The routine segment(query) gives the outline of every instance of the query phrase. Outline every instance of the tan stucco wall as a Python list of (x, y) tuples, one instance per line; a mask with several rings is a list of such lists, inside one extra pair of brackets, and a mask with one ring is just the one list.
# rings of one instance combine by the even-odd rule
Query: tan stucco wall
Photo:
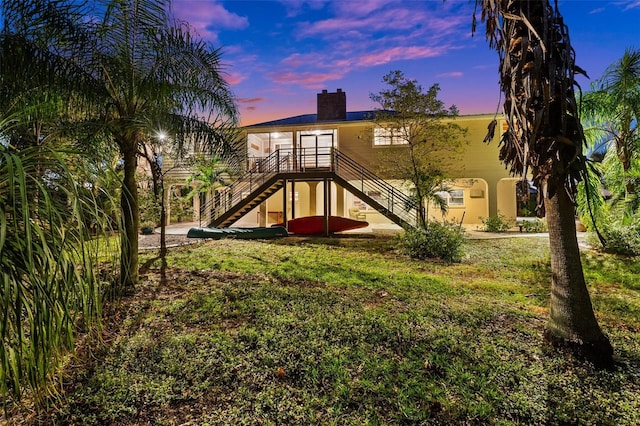
[(489, 188), (487, 183), (483, 178), (467, 179), (455, 179), (448, 187), (453, 190), (464, 190), (464, 206), (450, 206), (446, 214), (443, 216), (438, 207), (431, 203), (428, 210), (428, 217), (439, 220), (443, 219), (457, 223), (472, 224), (476, 224), (481, 223), (481, 218), (489, 216), (489, 203), (488, 192)]
[[(495, 136), (488, 145), (483, 142), (493, 115), (472, 115), (455, 118), (455, 123), (468, 130), (465, 138), (468, 142), (462, 155), (460, 167), (456, 167), (451, 176), (455, 181), (453, 189), (465, 189), (465, 205), (461, 207), (452, 207), (447, 216), (448, 220), (460, 221), (464, 217), (464, 223), (480, 223), (480, 218), (500, 213), (515, 217), (515, 193), (515, 187), (509, 183), (511, 179), (507, 171), (498, 159), (500, 131), (505, 121), (499, 118)], [(298, 126), (262, 127), (247, 130), (251, 132), (293, 132), (295, 141), (299, 131), (321, 129), (325, 130), (338, 129), (336, 143), (341, 152), (385, 179), (393, 179), (392, 175), (381, 168), (381, 158), (396, 155), (402, 155), (406, 148), (400, 147), (377, 147), (373, 145), (372, 125), (368, 122), (337, 122)], [(297, 217), (315, 213), (309, 211), (308, 184), (296, 183), (296, 189), (299, 193), (299, 201), (296, 212)], [(353, 196), (345, 191), (341, 200), (345, 201), (342, 209), (336, 201), (337, 191), (333, 187), (332, 194), (332, 214), (336, 214), (338, 209), (345, 213), (353, 204)], [(268, 211), (282, 211), (282, 194), (278, 192), (268, 200)], [(322, 214), (323, 188), (319, 183), (316, 194), (316, 214)], [(384, 217), (373, 214), (367, 216), (370, 222), (387, 222)], [(438, 216), (436, 209), (430, 208), (430, 216)], [(479, 197), (477, 191), (481, 191), (484, 195)], [(472, 189), (475, 195), (471, 197)]]
[(506, 178), (499, 181), (497, 187), (497, 195), (498, 213), (511, 220), (515, 221), (517, 213), (516, 190), (516, 182), (520, 179), (516, 178)]

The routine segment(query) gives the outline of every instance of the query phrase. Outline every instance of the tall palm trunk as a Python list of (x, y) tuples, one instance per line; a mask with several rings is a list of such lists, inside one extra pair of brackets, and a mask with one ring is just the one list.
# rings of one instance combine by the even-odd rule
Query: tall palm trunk
[(550, 317), (545, 334), (546, 339), (556, 345), (568, 347), (581, 353), (598, 365), (607, 365), (611, 360), (613, 350), (608, 339), (602, 332), (595, 317), (583, 273), (576, 233), (573, 203), (565, 191), (560, 190), (551, 198), (545, 197), (545, 205), (548, 228), (551, 259), (552, 281), (550, 307)]
[(124, 291), (129, 292), (133, 291), (138, 281), (138, 238), (139, 216), (137, 187), (135, 177), (137, 164), (136, 149), (128, 149), (123, 151), (124, 170), (123, 189), (121, 196), (121, 201), (122, 223), (124, 229), (121, 233), (121, 269), (120, 282)]
[[(476, 0), (482, 7), (482, 18), (487, 22), (487, 36), (491, 47), (498, 51), (500, 59), (501, 88), (505, 94), (504, 111), (510, 128), (501, 137), (500, 160), (506, 164), (514, 175), (526, 176), (530, 170), (534, 182), (539, 189), (537, 215), (547, 217), (551, 257), (552, 282), (551, 295), (551, 314), (545, 335), (554, 344), (563, 346), (602, 365), (611, 364), (613, 349), (597, 323), (584, 278), (576, 234), (572, 197), (576, 192), (576, 184), (584, 175), (585, 162), (583, 153), (584, 135), (579, 119), (574, 90), (576, 72), (585, 72), (575, 65), (575, 53), (571, 47), (568, 30), (559, 11), (557, 0), (552, 7), (550, 0)], [(495, 130), (495, 124), (488, 129), (491, 135)]]

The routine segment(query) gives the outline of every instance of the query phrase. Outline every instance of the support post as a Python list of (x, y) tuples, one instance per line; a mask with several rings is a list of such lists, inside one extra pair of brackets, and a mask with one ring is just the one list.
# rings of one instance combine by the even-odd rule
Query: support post
[(286, 229), (287, 227), (288, 216), (287, 213), (288, 202), (287, 189), (287, 181), (285, 178), (283, 181), (283, 211), (283, 224)]
[(327, 178), (324, 178), (323, 183), (324, 189), (323, 194), (324, 192), (324, 235), (329, 237), (329, 227), (330, 205), (330, 192), (328, 182), (329, 182)]
[(292, 210), (291, 215), (291, 219), (295, 219), (296, 218), (296, 214), (295, 210), (296, 206), (295, 193), (295, 180), (291, 180), (291, 208)]

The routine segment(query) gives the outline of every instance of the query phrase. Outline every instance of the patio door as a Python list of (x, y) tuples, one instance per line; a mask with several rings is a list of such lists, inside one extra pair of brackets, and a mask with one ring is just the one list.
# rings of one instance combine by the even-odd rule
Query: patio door
[(300, 148), (299, 155), (301, 168), (321, 168), (330, 167), (331, 163), (331, 148), (335, 146), (335, 130), (329, 130), (320, 132), (302, 132), (300, 135)]

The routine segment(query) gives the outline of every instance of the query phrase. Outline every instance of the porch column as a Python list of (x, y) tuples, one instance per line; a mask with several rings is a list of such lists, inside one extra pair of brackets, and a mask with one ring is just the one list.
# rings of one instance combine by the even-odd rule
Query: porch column
[(282, 182), (284, 182), (283, 189), (283, 222), (285, 229), (287, 226), (288, 217), (287, 212), (288, 203), (287, 188), (287, 181), (286, 179)]
[(266, 227), (267, 225), (267, 201), (265, 200), (264, 202), (260, 203), (258, 211), (258, 226), (261, 227)]
[(324, 235), (329, 237), (329, 217), (331, 213), (331, 203), (330, 198), (331, 198), (329, 181), (326, 177), (323, 182), (324, 182)]
[(192, 219), (195, 223), (196, 222), (200, 221), (200, 204), (201, 206), (200, 199), (200, 193), (196, 193), (192, 199), (193, 203), (193, 210)]
[(319, 182), (315, 181), (311, 181), (313, 182), (308, 182), (309, 188), (309, 209), (310, 215), (317, 215), (317, 204), (316, 200), (317, 194), (317, 187)]
[(296, 205), (295, 194), (295, 180), (292, 180), (291, 183), (291, 208), (292, 210), (291, 215), (291, 219), (295, 219), (296, 217), (295, 209)]
[(336, 184), (336, 215), (339, 216), (345, 216), (344, 197), (344, 190), (341, 186)]

